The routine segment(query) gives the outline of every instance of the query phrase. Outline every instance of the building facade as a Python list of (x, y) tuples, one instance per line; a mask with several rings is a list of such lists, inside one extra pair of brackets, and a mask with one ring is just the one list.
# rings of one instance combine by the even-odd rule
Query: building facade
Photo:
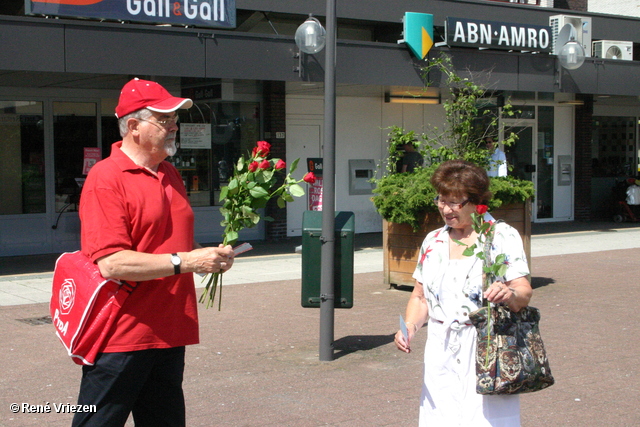
[[(9, 0), (0, 5), (0, 164), (0, 256), (61, 252), (79, 248), (78, 203), (82, 182), (91, 163), (109, 154), (111, 144), (119, 139), (114, 111), (121, 86), (134, 76), (158, 81), (174, 93), (193, 98), (196, 106), (181, 114), (180, 151), (171, 161), (181, 172), (196, 214), (196, 239), (209, 244), (220, 240), (219, 190), (225, 185), (235, 160), (263, 138), (273, 144), (274, 155), (288, 160), (301, 159), (300, 175), (306, 171), (306, 160), (323, 157), (324, 52), (313, 55), (300, 54), (292, 35), (310, 13), (324, 21), (325, 1), (234, 1), (235, 27), (227, 28), (57, 16), (25, 14), (25, 0)], [(514, 174), (534, 181), (537, 190), (533, 221), (590, 220), (609, 217), (612, 206), (612, 189), (620, 179), (638, 173), (638, 127), (640, 87), (633, 84), (640, 75), (640, 64), (635, 60), (587, 57), (581, 67), (572, 71), (560, 67), (555, 55), (524, 48), (504, 50), (446, 44), (444, 24), (450, 17), (519, 25), (548, 26), (551, 16), (568, 15), (589, 18), (591, 40), (640, 42), (640, 19), (566, 9), (582, 2), (562, 2), (565, 9), (550, 8), (548, 2), (448, 1), (369, 1), (367, 9), (357, 0), (337, 1), (338, 39), (336, 54), (336, 209), (356, 213), (356, 233), (381, 232), (381, 219), (373, 207), (367, 180), (387, 153), (388, 128), (393, 125), (420, 132), (442, 124), (445, 116), (441, 105), (387, 102), (394, 95), (424, 90), (425, 81), (420, 71), (428, 60), (447, 52), (460, 73), (484, 77), (486, 86), (508, 99), (522, 112), (502, 124), (517, 128), (521, 138), (509, 154)], [(302, 234), (302, 213), (311, 206), (307, 196), (289, 204), (284, 211), (268, 205), (265, 213), (276, 220), (244, 231), (242, 240), (278, 239)], [(435, 45), (424, 60), (415, 57), (403, 42), (402, 18), (406, 11), (433, 14)], [(449, 95), (437, 80), (429, 90), (439, 100)], [(186, 4), (222, 4), (215, 0), (190, 0)], [(150, 14), (156, 1), (137, 2)]]
[(610, 14), (635, 17), (640, 17), (640, 2), (633, 0), (625, 2), (618, 2), (614, 0), (589, 0), (588, 5), (588, 11), (590, 12)]

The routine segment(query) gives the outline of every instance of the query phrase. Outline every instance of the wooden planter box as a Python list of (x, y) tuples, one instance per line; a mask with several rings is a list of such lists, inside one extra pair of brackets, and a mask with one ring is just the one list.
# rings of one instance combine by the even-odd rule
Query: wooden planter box
[[(383, 269), (384, 283), (393, 286), (414, 286), (414, 280), (412, 276), (415, 269), (421, 244), (428, 233), (444, 225), (439, 213), (435, 212), (428, 215), (423, 226), (416, 232), (407, 224), (389, 223), (383, 219)], [(518, 230), (522, 238), (529, 265), (531, 265), (531, 201), (522, 203), (506, 205), (494, 211), (490, 212), (494, 218), (503, 220)]]

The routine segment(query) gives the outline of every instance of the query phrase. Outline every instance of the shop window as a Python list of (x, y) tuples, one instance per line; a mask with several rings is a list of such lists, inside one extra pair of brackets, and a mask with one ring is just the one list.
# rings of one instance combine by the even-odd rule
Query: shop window
[(2, 153), (0, 157), (0, 189), (2, 200), (0, 204), (0, 215), (43, 213), (46, 211), (45, 176), (43, 104), (39, 102), (25, 101), (0, 101), (0, 149)]
[(503, 115), (503, 118), (510, 119), (536, 119), (536, 111), (535, 106), (529, 105), (513, 105), (513, 116), (509, 116)]
[(103, 115), (101, 118), (102, 150), (102, 159), (109, 157), (111, 152), (111, 148), (112, 144), (123, 139), (120, 137), (118, 122), (117, 118), (112, 113), (108, 115)]
[(180, 172), (193, 207), (202, 207), (219, 205), (220, 188), (228, 182), (233, 167), (242, 153), (246, 155), (254, 146), (260, 135), (259, 102), (198, 102), (188, 111), (180, 111), (180, 130), (178, 136), (179, 149), (175, 156), (168, 159)]
[(538, 92), (538, 100), (541, 101), (551, 101), (553, 102), (555, 98), (555, 94), (551, 92)]
[(503, 94), (506, 99), (510, 99), (512, 103), (516, 101), (532, 101), (536, 99), (536, 92), (522, 91), (504, 91)]
[(592, 177), (625, 177), (637, 175), (638, 170), (638, 150), (636, 140), (636, 132), (635, 117), (616, 117), (594, 116), (592, 130)]
[(55, 185), (55, 213), (77, 211), (82, 187), (90, 166), (101, 158), (101, 154), (98, 150), (97, 117), (97, 104), (89, 102), (53, 102), (54, 157)]

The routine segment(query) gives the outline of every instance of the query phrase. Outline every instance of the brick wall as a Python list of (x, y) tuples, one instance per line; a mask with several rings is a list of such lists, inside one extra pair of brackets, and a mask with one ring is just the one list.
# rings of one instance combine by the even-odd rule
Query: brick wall
[[(271, 157), (276, 158), (280, 158), (286, 161), (286, 138), (276, 138), (276, 134), (281, 132), (286, 133), (285, 102), (285, 83), (277, 81), (265, 81), (263, 84), (263, 117), (265, 140), (271, 144)], [(287, 237), (287, 219), (286, 208), (282, 209), (278, 208), (276, 199), (272, 199), (268, 204), (265, 210), (266, 215), (274, 219), (273, 221), (266, 221), (266, 241), (272, 241), (283, 239)]]
[(588, 11), (588, 0), (554, 0), (554, 7), (559, 9), (563, 9), (577, 11)]
[(606, 0), (590, 0), (588, 6), (590, 12), (612, 14), (626, 16), (640, 17), (640, 8), (637, 1)]
[(591, 141), (593, 109), (593, 96), (577, 94), (576, 99), (584, 101), (584, 106), (575, 106), (575, 174), (574, 193), (575, 199), (574, 218), (578, 221), (589, 221), (592, 219), (591, 214), (591, 186), (592, 170), (591, 147)]

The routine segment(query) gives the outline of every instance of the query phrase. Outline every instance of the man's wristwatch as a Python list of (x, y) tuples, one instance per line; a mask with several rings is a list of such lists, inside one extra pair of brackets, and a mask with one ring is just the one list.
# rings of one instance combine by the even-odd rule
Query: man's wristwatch
[(178, 253), (175, 253), (171, 254), (171, 263), (173, 264), (174, 268), (174, 274), (180, 274), (181, 270), (180, 272), (181, 258), (176, 254)]

